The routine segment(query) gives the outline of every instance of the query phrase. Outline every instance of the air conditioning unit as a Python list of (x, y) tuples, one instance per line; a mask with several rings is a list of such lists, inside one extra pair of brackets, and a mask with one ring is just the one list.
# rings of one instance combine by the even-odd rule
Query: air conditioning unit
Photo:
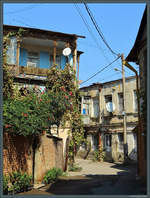
[(36, 67), (36, 63), (31, 62), (27, 62), (27, 66), (30, 67)]

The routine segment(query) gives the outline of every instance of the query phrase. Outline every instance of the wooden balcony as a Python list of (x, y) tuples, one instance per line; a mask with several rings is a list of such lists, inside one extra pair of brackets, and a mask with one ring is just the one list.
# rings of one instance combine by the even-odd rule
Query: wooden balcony
[(16, 65), (8, 65), (9, 70), (12, 75), (14, 76), (18, 76), (20, 74), (30, 75), (41, 76), (47, 76), (48, 70), (49, 69), (39, 68), (28, 67), (20, 66), (19, 67)]

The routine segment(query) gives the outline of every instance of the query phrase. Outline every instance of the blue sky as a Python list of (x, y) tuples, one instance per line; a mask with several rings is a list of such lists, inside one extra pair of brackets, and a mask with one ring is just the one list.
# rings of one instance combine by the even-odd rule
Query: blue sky
[[(5, 3), (3, 12), (4, 16), (3, 20), (4, 24), (37, 28), (67, 33), (71, 33), (86, 36), (86, 39), (78, 39), (77, 46), (78, 44), (78, 50), (85, 52), (81, 55), (80, 62), (80, 70), (79, 77), (83, 82), (114, 60), (116, 57), (111, 53), (102, 40), (98, 34), (87, 13), (85, 8), (83, 4), (77, 4), (78, 10), (74, 4), (51, 4), (53, 3), (45, 4), (11, 4)], [(127, 56), (131, 49), (135, 41), (136, 37), (146, 4), (116, 4), (101, 4), (103, 3), (92, 4), (88, 4), (88, 5), (94, 16), (98, 25), (111, 48), (117, 53), (124, 53), (125, 57)], [(117, 79), (122, 77), (120, 72), (115, 71), (114, 68), (121, 70), (121, 64), (120, 60), (113, 64), (93, 78), (87, 82), (81, 85), (81, 87), (89, 85), (93, 83), (100, 82), (104, 82)], [(95, 39), (92, 37), (79, 14), (79, 11), (87, 22), (93, 34)], [(130, 70), (126, 69), (124, 74), (127, 76), (134, 75)], [(137, 69), (139, 66), (131, 64)]]

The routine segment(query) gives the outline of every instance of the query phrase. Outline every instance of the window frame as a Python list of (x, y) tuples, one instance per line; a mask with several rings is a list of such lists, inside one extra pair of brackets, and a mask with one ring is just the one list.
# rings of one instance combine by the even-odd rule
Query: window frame
[[(34, 68), (38, 68), (40, 65), (40, 53), (36, 51), (31, 51), (27, 50), (27, 65), (29, 68), (28, 63), (29, 62), (36, 63), (36, 67)], [(30, 53), (35, 53), (38, 55), (34, 56), (36, 55), (30, 55)], [(32, 62), (32, 59), (35, 60), (37, 60), (37, 62)], [(30, 58), (31, 60), (29, 60)]]
[[(123, 97), (123, 92), (119, 92), (119, 93), (117, 93), (117, 96), (118, 96), (118, 111), (119, 113), (123, 113), (124, 110), (124, 108), (123, 108), (123, 100), (124, 100), (124, 97)], [(122, 101), (121, 101), (121, 97), (120, 96), (122, 96)], [(121, 103), (122, 102), (122, 103)]]
[[(107, 152), (110, 152), (112, 147), (112, 134), (110, 133), (106, 133), (104, 136), (104, 146)], [(108, 140), (107, 138), (108, 136)], [(107, 144), (108, 143), (110, 144)]]

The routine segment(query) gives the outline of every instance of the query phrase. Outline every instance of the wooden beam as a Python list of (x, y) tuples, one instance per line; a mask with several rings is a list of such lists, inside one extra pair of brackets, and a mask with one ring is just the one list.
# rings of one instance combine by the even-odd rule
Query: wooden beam
[(77, 74), (77, 80), (79, 84), (79, 67), (80, 55), (78, 55), (77, 58), (78, 67)]
[(16, 55), (16, 59), (17, 71), (17, 75), (19, 75), (19, 64), (20, 50), (20, 40), (17, 40), (17, 44)]
[(73, 57), (73, 68), (76, 73), (76, 67), (77, 53), (77, 39), (75, 39), (74, 42)]
[(57, 41), (53, 41), (53, 47), (54, 45), (53, 52), (53, 64), (56, 64), (56, 51)]

